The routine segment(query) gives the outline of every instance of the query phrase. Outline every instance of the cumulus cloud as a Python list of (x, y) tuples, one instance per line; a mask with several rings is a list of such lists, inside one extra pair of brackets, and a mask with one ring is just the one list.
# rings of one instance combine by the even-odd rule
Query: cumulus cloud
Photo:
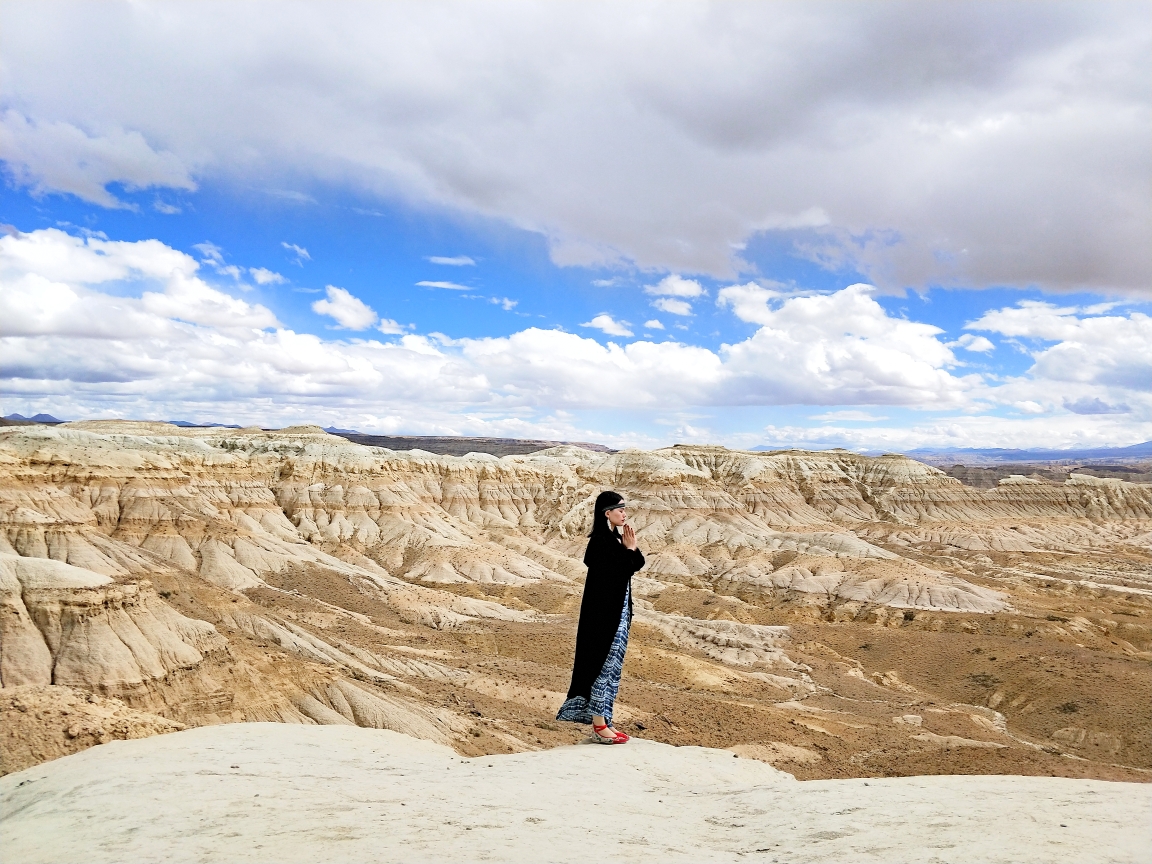
[(311, 308), (318, 314), (332, 317), (342, 329), (365, 330), (377, 322), (377, 314), (372, 308), (343, 288), (326, 285), (327, 299), (315, 301)]
[(196, 177), (247, 185), (254, 174), (275, 183), (346, 184), (360, 195), (403, 200), (501, 219), (545, 235), (557, 263), (616, 264), (732, 279), (750, 239), (765, 231), (821, 263), (860, 268), (882, 288), (942, 284), (1038, 286), (1054, 290), (1092, 288), (1147, 294), (1152, 278), (1148, 71), (1150, 9), (1147, 4), (926, 4), (922, 3), (674, 4), (653, 8), (642, 4), (298, 4), (269, 15), (248, 4), (225, 4), (206, 17), (195, 3), (151, 9), (78, 3), (50, 16), (36, 3), (7, 9), (4, 55), (8, 110), (0, 132), (0, 154), (17, 182), (117, 207), (112, 185), (192, 189)]
[(665, 329), (664, 325), (657, 319), (651, 319), (644, 322), (644, 327), (648, 329), (663, 330)]
[[(196, 275), (199, 265), (193, 258), (152, 239), (133, 243), (74, 237), (54, 228), (0, 238), (0, 337), (47, 337), (79, 340), (77, 346), (61, 345), (58, 350), (78, 358), (80, 379), (86, 377), (81, 340), (150, 341), (169, 338), (190, 325), (230, 332), (238, 329), (245, 332), (280, 326), (274, 314), (264, 306), (251, 304), (211, 287)], [(122, 289), (135, 285), (145, 288), (138, 299), (99, 292), (98, 288)], [(110, 356), (93, 364), (115, 365)], [(127, 368), (133, 365), (132, 357), (124, 357)], [(57, 363), (58, 356), (44, 362)]]
[(1135, 310), (1126, 315), (1093, 313), (1109, 311), (1107, 303), (1104, 308), (1061, 307), (1041, 301), (1023, 301), (1015, 306), (987, 312), (979, 319), (966, 325), (966, 329), (995, 332), (1005, 336), (1036, 340), (1037, 346), (1031, 353), (1035, 362), (1029, 374), (1035, 378), (1067, 383), (1099, 385), (1147, 391), (1152, 380), (1152, 317)]
[(974, 376), (956, 377), (948, 371), (956, 362), (952, 352), (937, 338), (942, 331), (934, 326), (889, 316), (871, 295), (872, 286), (857, 284), (831, 294), (787, 299), (776, 308), (741, 304), (749, 293), (721, 295), (721, 300), (763, 326), (748, 340), (722, 349), (733, 377), (728, 386), (749, 405), (756, 401), (802, 404), (857, 404), (964, 405), (980, 379)]
[(947, 347), (959, 347), (969, 352), (987, 353), (995, 350), (995, 346), (990, 340), (985, 337), (967, 333), (961, 335), (956, 341), (947, 343)]
[(657, 296), (656, 300), (652, 302), (652, 306), (662, 311), (679, 316), (688, 316), (693, 314), (692, 306), (688, 301), (680, 298), (696, 298), (706, 293), (698, 281), (683, 278), (675, 274), (671, 274), (655, 285), (645, 286), (644, 290), (647, 294)]
[[(670, 414), (739, 406), (803, 405), (884, 406), (961, 411), (961, 416), (893, 429), (873, 425), (867, 431), (834, 425), (836, 420), (876, 423), (884, 418), (858, 409), (816, 415), (830, 423), (815, 431), (782, 427), (764, 432), (770, 442), (906, 446), (911, 442), (955, 446), (1130, 442), (1137, 436), (1152, 437), (1152, 401), (1145, 377), (1129, 388), (1101, 381), (1130, 379), (1142, 356), (1130, 340), (1081, 380), (1063, 381), (1042, 377), (1046, 352), (1146, 326), (1141, 316), (1045, 308), (993, 310), (977, 324), (1067, 337), (1037, 346), (1037, 371), (1005, 381), (955, 372), (956, 360), (934, 326), (889, 316), (863, 285), (824, 295), (780, 298), (753, 311), (762, 323), (751, 337), (715, 350), (668, 341), (602, 342), (576, 334), (532, 327), (500, 338), (460, 338), (419, 334), (391, 319), (377, 321), (375, 312), (345, 290), (330, 285), (320, 310), (351, 330), (372, 327), (392, 338), (336, 339), (294, 332), (280, 324), (271, 310), (230, 295), (202, 280), (198, 260), (155, 240), (123, 242), (47, 229), (0, 238), (0, 383), (9, 401), (49, 401), (71, 416), (109, 413), (124, 416), (176, 416), (180, 412), (289, 421), (321, 418), (380, 429), (399, 428), (416, 416), (425, 427), (573, 439), (564, 411), (622, 409)], [(623, 338), (630, 325), (605, 313), (584, 325)], [(991, 403), (1026, 416), (1017, 419), (986, 415)], [(547, 419), (528, 434), (526, 413)], [(638, 433), (624, 443), (655, 443)]]
[(434, 264), (450, 266), (475, 266), (475, 260), (468, 256), (462, 255), (449, 257), (441, 256), (428, 256), (425, 260)]
[(652, 302), (653, 307), (662, 311), (679, 316), (689, 316), (693, 314), (691, 304), (686, 301), (672, 298), (660, 298)]
[(594, 317), (588, 322), (581, 324), (581, 326), (598, 329), (609, 335), (626, 337), (634, 334), (629, 328), (627, 322), (617, 321), (605, 312)]
[(1085, 307), (1059, 306), (1046, 302), (1024, 301), (1010, 307), (990, 311), (965, 326), (971, 330), (993, 332), (1010, 338), (1034, 360), (1024, 375), (1004, 379), (987, 393), (987, 398), (1028, 413), (1070, 412), (1081, 417), (1112, 414), (1152, 418), (1152, 318), (1136, 310), (1119, 315), (1114, 302)]
[(376, 327), (381, 333), (388, 335), (401, 335), (406, 333), (409, 328), (392, 319), (381, 318)]
[(772, 314), (768, 304), (772, 300), (782, 296), (779, 292), (762, 286), (756, 283), (751, 282), (746, 284), (727, 287), (720, 290), (717, 297), (717, 305), (730, 308), (740, 320), (751, 323), (767, 324)]
[(377, 316), (376, 311), (358, 297), (354, 297), (348, 291), (333, 285), (325, 286), (328, 295), (327, 300), (319, 300), (312, 304), (312, 311), (335, 319), (337, 325), (345, 329), (367, 329), (376, 323)]
[(258, 285), (282, 284), (286, 281), (284, 277), (278, 273), (265, 268), (248, 268), (249, 273)]
[(645, 286), (644, 290), (648, 295), (688, 298), (696, 298), (706, 293), (698, 281), (684, 278), (675, 274), (670, 274), (655, 285)]

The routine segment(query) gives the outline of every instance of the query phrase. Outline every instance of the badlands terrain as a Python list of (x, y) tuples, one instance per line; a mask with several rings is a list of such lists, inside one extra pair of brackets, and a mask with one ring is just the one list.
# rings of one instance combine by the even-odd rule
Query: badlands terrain
[(271, 432), (109, 421), (0, 428), (0, 682), (0, 754), (4, 774), (110, 741), (143, 738), (193, 727), (253, 721), (393, 730), (467, 757), (543, 750), (583, 740), (588, 730), (553, 721), (568, 683), (592, 499), (605, 487), (623, 492), (649, 565), (635, 578), (636, 614), (618, 706), (619, 727), (652, 742), (726, 749), (806, 780), (945, 774), (1018, 774), (1146, 782), (1152, 769), (1152, 486), (1072, 473), (1061, 481), (1013, 475), (980, 489), (906, 457), (865, 458), (846, 451), (743, 452), (702, 446), (610, 453), (566, 445), (523, 455), (437, 455), (364, 446), (307, 426)]

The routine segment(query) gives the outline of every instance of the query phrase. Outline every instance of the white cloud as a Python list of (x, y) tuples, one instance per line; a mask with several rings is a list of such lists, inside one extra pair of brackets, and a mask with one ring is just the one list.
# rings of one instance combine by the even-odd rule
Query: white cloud
[(193, 248), (200, 252), (204, 257), (201, 261), (208, 262), (213, 262), (220, 264), (224, 264), (223, 253), (223, 249), (212, 242), (206, 241), (198, 244), (193, 244)]
[(952, 342), (946, 343), (947, 347), (959, 347), (967, 351), (985, 353), (995, 350), (995, 346), (990, 340), (985, 337), (967, 333), (961, 335), (958, 339)]
[[(199, 265), (193, 258), (152, 239), (133, 243), (74, 237), (56, 229), (43, 230), (0, 238), (0, 337), (54, 337), (79, 340), (77, 346), (59, 346), (64, 355), (79, 355), (79, 378), (84, 379), (83, 351), (79, 346), (83, 340), (144, 341), (165, 340), (187, 325), (246, 331), (280, 326), (274, 314), (264, 306), (251, 304), (215, 289), (196, 276)], [(91, 290), (103, 286), (122, 288), (135, 284), (158, 290), (144, 290), (137, 299)], [(126, 356), (125, 362), (130, 369), (134, 361)]]
[(830, 421), (834, 420), (845, 421), (874, 422), (888, 419), (887, 417), (879, 415), (875, 415), (868, 412), (857, 410), (840, 410), (814, 415), (810, 415), (809, 419), (825, 421)]
[(468, 256), (463, 255), (459, 256), (448, 257), (440, 256), (428, 256), (425, 260), (434, 264), (452, 266), (475, 266), (475, 260)]
[(260, 268), (248, 268), (248, 271), (256, 283), (260, 285), (278, 284), (282, 284), (287, 280), (280, 274), (265, 268)]
[(293, 254), (295, 263), (302, 266), (303, 261), (312, 259), (307, 249), (298, 245), (286, 241), (282, 241), (281, 246)]
[(415, 284), (418, 286), (430, 288), (437, 288), (450, 290), (467, 291), (472, 289), (467, 286), (452, 282), (446, 281), (420, 281)]
[(1152, 317), (1135, 311), (1125, 315), (1094, 315), (1095, 310), (1073, 307), (1057, 307), (1047, 302), (1025, 301), (1013, 307), (990, 311), (977, 320), (966, 325), (966, 329), (994, 332), (1007, 336), (1055, 343), (1032, 351), (1035, 362), (1029, 373), (1034, 378), (1069, 384), (1088, 384), (1148, 392), (1152, 374)]
[(400, 199), (499, 219), (544, 234), (556, 262), (616, 264), (729, 278), (741, 270), (740, 251), (758, 231), (798, 231), (804, 253), (823, 262), (859, 267), (880, 287), (941, 284), (1016, 285), (1148, 293), (1152, 278), (1152, 201), (1149, 197), (1147, 63), (1150, 29), (1148, 4), (672, 4), (656, 15), (645, 5), (537, 4), (293, 4), (270, 17), (245, 4), (225, 4), (207, 19), (195, 3), (152, 11), (78, 3), (65, 15), (45, 16), (37, 3), (8, 8), (3, 46), (8, 110), (0, 134), (0, 151), (16, 181), (115, 207), (111, 184), (191, 189), (196, 177), (247, 188), (255, 177), (273, 183), (345, 184), (362, 198)]
[[(861, 407), (893, 405), (966, 414), (901, 427), (776, 429), (763, 441), (849, 446), (990, 446), (1126, 443), (1152, 438), (1152, 398), (1145, 377), (1129, 388), (1101, 382), (1109, 375), (1123, 379), (1135, 373), (1117, 362), (1140, 362), (1142, 348), (1123, 336), (1110, 363), (1089, 368), (1087, 380), (1059, 381), (1031, 373), (1006, 381), (954, 372), (955, 360), (936, 327), (887, 315), (863, 285), (826, 295), (785, 298), (776, 309), (760, 308), (763, 324), (750, 338), (715, 350), (668, 341), (601, 342), (575, 334), (532, 327), (501, 338), (461, 339), (419, 334), (389, 318), (377, 323), (377, 330), (397, 339), (336, 339), (286, 330), (270, 309), (231, 296), (200, 279), (196, 259), (155, 240), (123, 242), (46, 230), (0, 237), (0, 385), (13, 411), (34, 401), (67, 416), (233, 416), (256, 422), (335, 421), (348, 425), (370, 416), (387, 426), (417, 416), (422, 429), (526, 430), (524, 416), (551, 417), (529, 437), (575, 438), (576, 430), (553, 436), (560, 411), (623, 409), (671, 414), (730, 406), (806, 405), (861, 406), (815, 415), (828, 421), (879, 423), (882, 418)], [(1037, 369), (1049, 353), (1076, 339), (1110, 340), (1145, 321), (1140, 315), (1089, 315), (1040, 309), (1032, 316), (1070, 339), (1037, 349)], [(365, 329), (376, 322), (375, 312), (344, 290), (331, 285), (320, 309), (346, 326)], [(605, 313), (584, 325), (622, 337), (630, 325)], [(992, 403), (1029, 416), (1018, 418), (980, 414)], [(637, 432), (627, 443), (653, 443)]]
[(137, 279), (165, 279), (177, 274), (184, 279), (192, 278), (200, 266), (193, 258), (156, 240), (134, 242), (112, 241), (94, 235), (84, 238), (74, 237), (54, 227), (21, 234), (9, 234), (0, 238), (0, 275), (13, 274), (32, 275), (53, 281), (90, 285)]
[(649, 285), (644, 288), (645, 293), (659, 297), (650, 305), (662, 311), (679, 316), (689, 316), (693, 314), (691, 304), (685, 300), (671, 298), (693, 298), (698, 297), (706, 293), (698, 281), (683, 278), (678, 275), (670, 274), (655, 285)]
[[(788, 299), (776, 310), (752, 307), (760, 328), (749, 340), (722, 348), (727, 367), (733, 375), (732, 393), (742, 392), (746, 405), (755, 402), (840, 405), (863, 404), (901, 404), (922, 407), (967, 404), (970, 390), (980, 382), (978, 377), (957, 378), (947, 370), (956, 363), (953, 353), (936, 338), (942, 331), (936, 327), (889, 316), (870, 294), (870, 286), (854, 285), (832, 294)], [(721, 302), (731, 302), (732, 295), (721, 292)]]
[(607, 314), (603, 313), (594, 317), (588, 322), (583, 323), (579, 326), (598, 329), (609, 335), (628, 337), (634, 334), (628, 327), (628, 322), (617, 321)]
[(688, 316), (693, 314), (691, 304), (683, 300), (667, 298), (660, 298), (652, 302), (653, 307), (670, 314), (681, 316)]
[(0, 116), (0, 159), (4, 160), (17, 183), (30, 187), (37, 193), (64, 192), (100, 206), (118, 208), (128, 206), (106, 189), (110, 183), (122, 183), (131, 191), (156, 187), (194, 190), (196, 186), (184, 161), (172, 152), (154, 150), (139, 131), (128, 131), (116, 123), (109, 124), (103, 135), (91, 135), (71, 123), (62, 121), (48, 122), (33, 120), (11, 109)]
[(226, 264), (223, 257), (223, 249), (208, 241), (198, 244), (194, 244), (193, 248), (201, 252), (204, 257), (200, 262), (211, 266), (218, 274), (229, 276), (239, 282), (242, 277), (242, 271), (240, 267)]
[(800, 446), (821, 449), (831, 447), (886, 450), (897, 452), (919, 447), (997, 447), (1026, 449), (1047, 448), (1079, 448), (1128, 445), (1152, 438), (1152, 422), (1133, 423), (1128, 418), (1115, 415), (1088, 417), (1072, 414), (1058, 416), (1006, 418), (996, 416), (962, 416), (941, 418), (891, 427), (870, 426), (865, 428), (825, 426), (815, 427), (791, 426), (770, 426), (765, 429), (763, 444), (770, 446)]
[(779, 292), (761, 286), (752, 282), (724, 288), (718, 292), (717, 305), (723, 307), (729, 307), (739, 319), (750, 323), (765, 324), (771, 320), (772, 312), (769, 307), (769, 302), (782, 296)]
[(500, 305), (504, 311), (511, 311), (518, 305), (518, 301), (505, 297), (501, 298), (494, 297), (489, 298), (489, 302), (496, 305)]
[(1125, 404), (1111, 405), (1096, 397), (1082, 397), (1076, 400), (1064, 400), (1063, 404), (1066, 409), (1076, 414), (1085, 415), (1114, 414), (1125, 414), (1130, 412), (1131, 408)]
[(1023, 301), (1014, 306), (989, 311), (965, 328), (998, 333), (1013, 340), (1033, 358), (1033, 364), (1023, 375), (1002, 379), (984, 398), (1030, 413), (1070, 413), (1082, 418), (1109, 414), (1145, 418), (1152, 417), (1152, 318), (1138, 311), (1115, 314), (1115, 303), (1083, 307), (1058, 307), (1047, 302)]
[(1027, 414), (1042, 414), (1049, 413), (1049, 409), (1042, 405), (1032, 400), (1021, 400), (1011, 403), (1012, 406), (1021, 412)]
[(377, 314), (373, 309), (346, 290), (332, 285), (326, 286), (327, 299), (315, 301), (311, 308), (318, 314), (332, 317), (342, 329), (363, 330), (373, 326), (377, 320)]
[(651, 319), (644, 322), (644, 327), (648, 329), (663, 330), (665, 329), (664, 325), (657, 319)]
[(669, 296), (687, 298), (694, 298), (706, 293), (698, 281), (683, 278), (678, 275), (672, 274), (662, 279), (658, 284), (645, 286), (644, 290), (647, 294), (657, 296)]
[(401, 335), (406, 333), (409, 328), (400, 324), (393, 319), (381, 318), (376, 327), (381, 333), (388, 335)]
[(153, 209), (165, 215), (174, 215), (182, 212), (182, 208), (178, 206), (168, 203), (158, 198), (153, 201)]

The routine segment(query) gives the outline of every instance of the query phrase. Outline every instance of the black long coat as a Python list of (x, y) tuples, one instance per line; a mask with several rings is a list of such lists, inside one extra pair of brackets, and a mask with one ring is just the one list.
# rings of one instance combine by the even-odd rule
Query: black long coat
[[(599, 532), (591, 538), (584, 556), (584, 563), (589, 567), (582, 599), (576, 642), (573, 675), (568, 697), (580, 696), (590, 698), (592, 686), (606, 659), (621, 618), (626, 590), (630, 585), (632, 575), (644, 566), (645, 560), (640, 550), (628, 550), (615, 533)], [(630, 617), (631, 613), (631, 592), (628, 591)]]

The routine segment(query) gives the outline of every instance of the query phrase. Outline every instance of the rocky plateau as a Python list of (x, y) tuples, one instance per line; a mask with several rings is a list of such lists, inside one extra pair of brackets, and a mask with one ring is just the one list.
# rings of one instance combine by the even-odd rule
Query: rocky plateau
[(448, 746), (463, 756), (542, 750), (579, 741), (588, 731), (553, 721), (568, 684), (592, 500), (605, 487), (624, 493), (648, 564), (635, 580), (636, 616), (618, 706), (620, 728), (655, 742), (729, 749), (805, 779), (941, 774), (1029, 774), (1147, 782), (1152, 773), (1152, 485), (1072, 473), (1060, 481), (1011, 474), (982, 489), (903, 456), (868, 458), (845, 451), (746, 452), (701, 446), (610, 453), (563, 445), (523, 455), (444, 455), (364, 446), (308, 426), (271, 431), (105, 421), (0, 428), (0, 771), (9, 773), (102, 743), (215, 724), (255, 721), (383, 728)]

